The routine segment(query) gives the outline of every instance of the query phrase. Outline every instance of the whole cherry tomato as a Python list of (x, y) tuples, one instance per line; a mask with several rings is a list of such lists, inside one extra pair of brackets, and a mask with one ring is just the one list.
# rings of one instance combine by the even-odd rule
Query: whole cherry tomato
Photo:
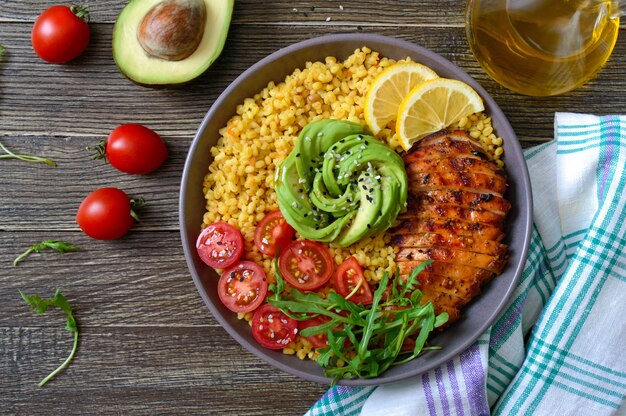
[(57, 5), (46, 10), (36, 19), (32, 32), (32, 42), (33, 48), (39, 57), (48, 62), (55, 63), (64, 63), (76, 58), (86, 49), (90, 38), (90, 30), (87, 23), (88, 15), (86, 6), (69, 6)]
[(122, 191), (116, 188), (101, 188), (89, 194), (80, 205), (76, 217), (76, 221), (85, 234), (95, 239), (104, 240), (110, 240), (119, 238), (126, 234), (132, 226), (136, 215), (132, 210), (131, 205), (131, 199)]
[(168, 155), (168, 150), (164, 142), (159, 135), (152, 130), (141, 125), (135, 124), (126, 124), (118, 127), (111, 132), (107, 141), (105, 151), (106, 157), (110, 164), (122, 172), (133, 174), (146, 174), (156, 169), (163, 164)]

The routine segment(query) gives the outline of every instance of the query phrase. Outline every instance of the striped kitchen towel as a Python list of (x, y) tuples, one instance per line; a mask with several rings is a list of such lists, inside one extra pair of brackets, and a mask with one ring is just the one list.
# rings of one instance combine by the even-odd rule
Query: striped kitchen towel
[(492, 327), (462, 354), (444, 365), (420, 376), (396, 383), (364, 388), (333, 387), (307, 412), (307, 416), (332, 415), (537, 415), (556, 416), (577, 415), (626, 415), (626, 116), (603, 116), (557, 113), (555, 123), (555, 141), (525, 151), (532, 183), (534, 199), (534, 228), (528, 259), (522, 276), (508, 306)]

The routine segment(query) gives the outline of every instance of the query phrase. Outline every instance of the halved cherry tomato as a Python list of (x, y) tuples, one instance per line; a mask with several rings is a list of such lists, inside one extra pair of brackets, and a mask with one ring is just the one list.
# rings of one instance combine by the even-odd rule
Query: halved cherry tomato
[(199, 236), (196, 243), (197, 252), (201, 259), (209, 266), (215, 268), (226, 268), (237, 262), (243, 253), (244, 244), (242, 235), (238, 230), (229, 224), (224, 222), (215, 222), (204, 229)]
[(407, 352), (411, 352), (415, 349), (416, 343), (415, 339), (406, 337), (404, 340), (401, 349), (401, 353)]
[(291, 242), (295, 234), (295, 229), (288, 224), (279, 210), (275, 210), (268, 213), (258, 224), (255, 230), (254, 241), (257, 248), (263, 253), (273, 257), (278, 249), (282, 250), (285, 247)]
[(297, 332), (297, 321), (287, 316), (277, 308), (268, 304), (264, 304), (255, 311), (252, 321), (252, 334), (255, 340), (261, 345), (270, 349), (282, 349), (292, 342)]
[(283, 278), (291, 285), (300, 290), (313, 290), (319, 288), (328, 282), (333, 273), (334, 263), (328, 250), (320, 244), (309, 240), (293, 241), (280, 253), (279, 262), (279, 269)]
[(355, 288), (360, 281), (362, 281), (359, 288), (348, 300), (349, 300), (356, 304), (370, 305), (373, 300), (372, 292), (366, 280), (365, 281), (363, 270), (355, 257), (351, 256), (342, 263), (338, 268), (334, 276), (334, 284), (336, 289), (339, 294), (345, 297), (349, 295)]
[[(298, 323), (299, 332), (301, 332), (305, 329), (310, 327), (322, 325), (331, 319), (325, 316), (319, 315), (306, 320), (300, 321)], [(305, 338), (311, 343), (313, 349), (322, 348), (328, 345), (328, 338), (326, 334), (322, 333), (314, 336), (309, 336)]]
[(244, 313), (254, 311), (263, 301), (267, 293), (268, 285), (266, 275), (262, 268), (256, 264), (250, 261), (242, 261), (224, 271), (218, 283), (218, 294), (222, 302), (226, 307), (234, 312), (239, 312)]

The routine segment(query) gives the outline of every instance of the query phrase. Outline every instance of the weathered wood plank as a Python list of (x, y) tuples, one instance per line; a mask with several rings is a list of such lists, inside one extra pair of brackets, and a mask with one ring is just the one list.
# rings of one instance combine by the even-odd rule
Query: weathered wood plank
[[(0, 68), (0, 134), (45, 135), (84, 135), (103, 136), (114, 126), (127, 122), (137, 122), (149, 124), (165, 135), (191, 137), (208, 109), (218, 95), (235, 77), (252, 64), (273, 51), (290, 44), (311, 37), (311, 31), (296, 31), (286, 26), (238, 26), (232, 31), (223, 54), (214, 67), (196, 82), (178, 89), (152, 89), (134, 85), (120, 74), (112, 61), (110, 53), (111, 25), (94, 25), (94, 40), (85, 55), (70, 65), (50, 65), (39, 60), (31, 50), (29, 28), (23, 24), (4, 24), (11, 37), (6, 41), (8, 50), (4, 64)], [(626, 90), (626, 69), (617, 58), (611, 60), (598, 78), (579, 90), (559, 97), (545, 98), (534, 98), (513, 94), (490, 79), (477, 64), (468, 49), (462, 28), (386, 28), (371, 29), (372, 31), (408, 40), (438, 52), (463, 68), (480, 82), (492, 94), (522, 138), (544, 139), (552, 137), (553, 115), (555, 111), (568, 111), (610, 113), (626, 111), (626, 102), (621, 98)], [(352, 27), (319, 27), (313, 30), (317, 34), (354, 32)], [(615, 57), (626, 55), (626, 37), (618, 40)]]
[(42, 155), (58, 163), (58, 167), (54, 168), (40, 163), (34, 164), (16, 160), (0, 160), (0, 174), (3, 191), (0, 195), (0, 230), (79, 230), (75, 218), (78, 207), (87, 194), (99, 188), (112, 186), (124, 190), (130, 197), (143, 197), (147, 204), (141, 215), (141, 222), (135, 225), (133, 231), (168, 230), (178, 230), (178, 191), (184, 162), (191, 138), (162, 135), (168, 146), (169, 156), (164, 165), (154, 172), (147, 175), (129, 175), (121, 172), (101, 160), (91, 160), (91, 152), (85, 148), (96, 144), (108, 135), (109, 131), (104, 131), (101, 137), (53, 136), (2, 137), (0, 141), (15, 153)]
[[(43, 230), (35, 232), (0, 232), (0, 300), (0, 326), (7, 327), (15, 326), (34, 325), (36, 321), (31, 322), (27, 320), (31, 314), (18, 293), (18, 289), (30, 294), (34, 293), (50, 297), (58, 287), (77, 310), (77, 314), (82, 325), (92, 327), (131, 326), (209, 327), (221, 331), (197, 292), (187, 268), (178, 232), (150, 232), (140, 233), (132, 231), (122, 239), (110, 242), (93, 240), (79, 232), (57, 232)], [(12, 261), (29, 246), (47, 239), (63, 240), (78, 245), (82, 250), (61, 255), (50, 250), (32, 254), (16, 267), (12, 267)]]
[[(105, 414), (142, 415), (173, 414), (252, 415), (294, 415), (304, 413), (326, 390), (327, 386), (304, 381), (267, 365), (230, 340), (224, 331), (207, 328), (169, 328), (155, 327), (105, 328), (85, 326), (81, 328), (81, 338), (77, 355), (69, 368), (43, 388), (37, 388), (37, 382), (65, 359), (71, 348), (72, 340), (69, 332), (62, 330), (64, 319), (59, 313), (20, 318), (23, 327), (0, 327), (0, 362), (3, 370), (0, 379), (0, 408), (3, 415), (46, 415), (57, 414), (70, 415)], [(41, 325), (42, 320), (46, 327), (31, 327), (30, 324)]]
[[(408, 2), (400, 0), (360, 0), (326, 0), (304, 1), (277, 0), (260, 2), (256, 0), (236, 0), (233, 16), (233, 23), (306, 25), (324, 23), (329, 16), (333, 24), (358, 23), (364, 25), (437, 25), (463, 25), (465, 3), (457, 0), (445, 0), (436, 2), (421, 0)], [(1, 0), (0, 5), (0, 22), (33, 22), (41, 11), (58, 3), (53, 0), (37, 1), (21, 1)], [(114, 23), (119, 13), (127, 1), (119, 0), (100, 0), (86, 3), (90, 6), (91, 21), (95, 23)]]

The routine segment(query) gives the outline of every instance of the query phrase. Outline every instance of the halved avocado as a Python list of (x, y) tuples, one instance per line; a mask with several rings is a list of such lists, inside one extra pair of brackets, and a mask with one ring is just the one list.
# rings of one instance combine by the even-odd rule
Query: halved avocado
[(196, 78), (206, 71), (221, 53), (227, 36), (232, 14), (234, 0), (131, 0), (120, 13), (116, 22), (113, 33), (113, 57), (121, 72), (130, 79), (143, 85), (171, 85), (185, 83)]

